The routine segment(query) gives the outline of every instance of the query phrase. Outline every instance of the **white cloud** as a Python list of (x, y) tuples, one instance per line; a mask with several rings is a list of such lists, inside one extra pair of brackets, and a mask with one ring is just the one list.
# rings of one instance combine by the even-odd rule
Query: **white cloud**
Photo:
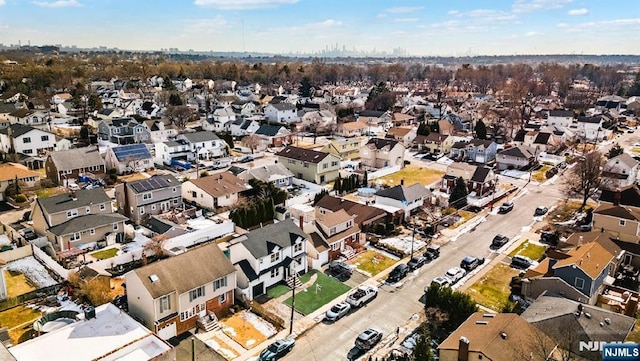
[(454, 15), (454, 16), (460, 13), (458, 10), (449, 10), (448, 13), (448, 15)]
[(342, 22), (341, 21), (337, 21), (333, 19), (327, 19), (327, 20), (317, 23), (313, 23), (307, 24), (307, 26), (312, 27), (320, 27), (325, 28), (338, 27), (342, 26)]
[(534, 31), (530, 31), (524, 34), (526, 35), (524, 36), (529, 37), (533, 37), (537, 36), (542, 35), (542, 33)]
[(425, 8), (421, 6), (417, 6), (413, 7), (395, 7), (387, 8), (384, 12), (396, 14), (407, 13), (411, 13), (423, 10)]
[(37, 1), (31, 2), (34, 4), (41, 7), (53, 8), (74, 7), (83, 7), (84, 5), (82, 4), (77, 2), (77, 0), (58, 0), (54, 1)]
[(393, 21), (397, 23), (411, 23), (420, 21), (420, 18), (397, 18), (393, 20)]
[(574, 16), (578, 16), (587, 15), (589, 12), (589, 10), (585, 8), (580, 8), (582, 9), (573, 9), (568, 12), (568, 15)]
[(567, 4), (572, 2), (574, 0), (516, 0), (512, 5), (512, 11), (515, 13), (525, 13), (529, 12), (550, 10), (563, 8)]
[(6, 5), (6, 0), (0, 0), (0, 6), (2, 6)]
[(194, 3), (196, 6), (209, 7), (224, 10), (241, 10), (263, 8), (272, 7), (276, 7), (281, 5), (294, 4), (298, 2), (298, 0), (195, 0)]

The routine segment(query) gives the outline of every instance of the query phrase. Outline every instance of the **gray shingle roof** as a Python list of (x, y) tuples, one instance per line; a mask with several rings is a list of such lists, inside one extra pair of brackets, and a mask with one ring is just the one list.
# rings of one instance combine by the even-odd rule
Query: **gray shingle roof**
[(31, 131), (37, 129), (32, 127), (16, 123), (17, 124), (12, 124), (8, 126), (8, 127), (1, 130), (0, 129), (0, 133), (4, 134), (8, 134), (8, 129), (10, 128), (12, 132), (14, 138), (25, 134)]
[(307, 235), (290, 219), (284, 221), (268, 225), (250, 232), (246, 236), (246, 240), (242, 243), (252, 255), (257, 259), (264, 257), (272, 253), (274, 244), (281, 248), (291, 247), (295, 242), (298, 237), (302, 237), (303, 239), (307, 239)]
[(76, 200), (73, 200), (72, 195), (69, 193), (61, 194), (49, 197), (37, 199), (38, 205), (48, 213), (51, 214), (65, 211), (94, 204), (99, 204), (112, 201), (105, 192), (103, 188), (99, 187), (99, 188), (80, 190), (76, 192)]
[(525, 146), (517, 146), (510, 148), (506, 149), (499, 152), (499, 155), (502, 155), (523, 158), (530, 158), (534, 157), (534, 152), (532, 148)]
[(317, 151), (312, 150), (293, 146), (289, 146), (275, 155), (286, 158), (298, 160), (316, 164), (320, 162), (328, 156), (329, 156), (329, 153)]
[(276, 136), (282, 127), (283, 126), (279, 126), (264, 124), (260, 126), (260, 127), (255, 133), (256, 135), (275, 136)]
[[(286, 168), (283, 164), (279, 163), (274, 164), (266, 165), (265, 166), (253, 168), (246, 171), (250, 176), (261, 181), (266, 182), (271, 182), (275, 180), (294, 176), (292, 172)], [(245, 179), (241, 175), (240, 179), (241, 178)]]
[(209, 141), (217, 140), (220, 138), (213, 133), (214, 132), (204, 131), (199, 131), (201, 132), (187, 133), (183, 133), (182, 136), (191, 143), (197, 143)]
[[(143, 285), (154, 299), (175, 292), (181, 294), (235, 272), (235, 268), (225, 256), (216, 243), (211, 243), (190, 250), (182, 254), (162, 260), (132, 271), (139, 277)], [(150, 278), (153, 274), (159, 279), (153, 283)], [(228, 286), (232, 285), (232, 281), (228, 279)]]
[(86, 230), (127, 220), (128, 218), (117, 213), (109, 213), (105, 214), (90, 214), (76, 217), (69, 220), (68, 221), (50, 228), (49, 231), (55, 235), (60, 236), (82, 231)]
[(414, 184), (409, 186), (400, 185), (386, 189), (381, 190), (375, 193), (378, 196), (394, 199), (400, 201), (405, 201), (410, 203), (420, 198), (427, 197), (430, 193), (424, 186), (419, 183)]
[(471, 179), (471, 181), (483, 183), (487, 181), (487, 177), (491, 170), (490, 168), (484, 167), (476, 167), (476, 169)]
[(376, 148), (377, 149), (381, 149), (387, 146), (389, 146), (389, 148), (393, 148), (397, 143), (398, 145), (398, 141), (392, 139), (382, 138), (372, 138), (365, 144), (370, 145), (368, 144), (373, 144)]
[(549, 112), (549, 116), (558, 117), (572, 117), (574, 116), (573, 111), (569, 110), (561, 110), (557, 109), (559, 110), (550, 110)]
[(83, 168), (88, 168), (94, 166), (103, 166), (105, 165), (104, 161), (99, 152), (95, 147), (88, 147), (84, 148), (78, 148), (60, 151), (51, 152), (49, 155), (56, 167), (57, 171), (73, 170)]

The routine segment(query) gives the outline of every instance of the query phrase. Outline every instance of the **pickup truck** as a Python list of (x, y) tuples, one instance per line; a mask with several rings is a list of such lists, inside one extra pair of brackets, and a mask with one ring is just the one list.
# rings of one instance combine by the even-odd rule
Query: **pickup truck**
[(350, 304), (353, 307), (360, 307), (364, 305), (368, 302), (377, 297), (378, 289), (374, 286), (361, 286), (347, 296), (346, 302)]

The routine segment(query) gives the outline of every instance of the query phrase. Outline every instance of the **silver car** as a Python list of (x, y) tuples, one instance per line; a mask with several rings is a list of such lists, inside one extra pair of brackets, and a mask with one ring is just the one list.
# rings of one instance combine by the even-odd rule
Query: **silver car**
[(351, 309), (351, 305), (345, 302), (341, 302), (339, 303), (334, 305), (327, 311), (325, 316), (326, 320), (334, 322), (348, 314)]
[(450, 280), (452, 285), (456, 283), (460, 280), (465, 276), (466, 272), (465, 270), (459, 267), (452, 267), (446, 272), (445, 277), (449, 279)]

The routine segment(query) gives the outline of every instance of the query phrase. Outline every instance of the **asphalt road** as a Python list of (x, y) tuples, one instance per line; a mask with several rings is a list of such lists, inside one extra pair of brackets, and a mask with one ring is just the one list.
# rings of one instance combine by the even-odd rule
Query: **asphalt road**
[[(430, 283), (432, 279), (445, 273), (450, 267), (457, 266), (464, 257), (470, 255), (478, 257), (492, 258), (496, 256), (489, 248), (492, 239), (498, 232), (512, 238), (521, 232), (524, 227), (532, 225), (535, 220), (533, 216), (535, 207), (542, 205), (550, 208), (559, 200), (563, 198), (559, 191), (559, 185), (537, 185), (529, 184), (515, 202), (514, 210), (506, 215), (489, 214), (484, 222), (478, 225), (475, 230), (445, 244), (441, 249), (441, 257), (426, 265), (417, 272), (406, 278), (401, 286), (381, 285), (377, 299), (333, 324), (319, 324), (307, 332), (296, 341), (296, 348), (284, 359), (288, 360), (347, 360), (347, 355), (354, 346), (354, 342), (359, 333), (370, 327), (380, 330), (385, 336), (396, 331), (397, 327), (405, 324), (413, 314), (421, 312), (424, 306), (420, 301), (424, 287)], [(513, 180), (517, 184), (523, 181)]]

